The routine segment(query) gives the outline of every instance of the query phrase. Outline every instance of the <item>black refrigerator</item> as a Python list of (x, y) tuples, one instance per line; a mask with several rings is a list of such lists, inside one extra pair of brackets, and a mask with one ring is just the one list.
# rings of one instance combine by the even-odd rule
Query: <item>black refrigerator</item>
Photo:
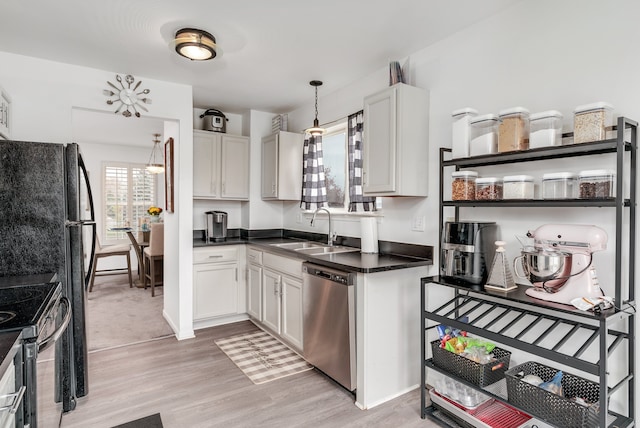
[[(62, 293), (70, 300), (73, 317), (67, 331), (56, 344), (56, 378), (59, 382), (56, 389), (56, 400), (62, 403), (62, 412), (74, 410), (77, 398), (88, 394), (87, 335), (85, 325), (86, 289), (95, 255), (96, 229), (91, 190), (86, 169), (77, 144), (64, 144), (0, 140), (0, 277), (54, 273), (62, 284)], [(91, 242), (86, 251), (84, 242)], [(85, 255), (89, 261), (85, 270)]]

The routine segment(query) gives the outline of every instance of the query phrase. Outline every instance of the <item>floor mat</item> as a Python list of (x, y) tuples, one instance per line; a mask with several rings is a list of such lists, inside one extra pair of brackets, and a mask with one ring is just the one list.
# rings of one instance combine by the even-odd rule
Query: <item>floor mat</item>
[(162, 420), (159, 413), (157, 413), (152, 415), (129, 422), (124, 424), (118, 425), (112, 428), (163, 428)]
[(228, 338), (216, 340), (216, 344), (243, 372), (254, 384), (259, 384), (313, 369), (303, 358), (269, 334), (263, 331), (257, 332), (239, 335)]

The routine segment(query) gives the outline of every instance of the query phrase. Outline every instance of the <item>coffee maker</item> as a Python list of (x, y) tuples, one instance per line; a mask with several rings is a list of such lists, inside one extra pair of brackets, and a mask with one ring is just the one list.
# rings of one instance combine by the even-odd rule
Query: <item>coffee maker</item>
[(220, 211), (209, 211), (205, 213), (206, 219), (206, 241), (209, 242), (213, 241), (215, 242), (224, 241), (227, 236), (227, 213)]
[(499, 239), (497, 226), (495, 222), (446, 222), (443, 228), (440, 261), (440, 272), (443, 279), (460, 285), (481, 286), (485, 284), (488, 276), (488, 271), (495, 255), (495, 241)]

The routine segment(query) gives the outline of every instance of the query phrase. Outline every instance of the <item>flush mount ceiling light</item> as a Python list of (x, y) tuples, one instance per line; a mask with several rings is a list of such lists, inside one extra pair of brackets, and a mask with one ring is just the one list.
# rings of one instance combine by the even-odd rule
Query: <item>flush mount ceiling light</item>
[(319, 128), (318, 115), (318, 87), (322, 85), (323, 81), (313, 80), (309, 84), (315, 88), (315, 118), (313, 124), (313, 126), (305, 130), (305, 133), (309, 133), (312, 136), (320, 136), (325, 133), (325, 129), (320, 127)]
[(161, 150), (159, 138), (161, 134), (153, 134), (155, 138), (154, 139), (154, 145), (148, 162), (146, 166), (147, 171), (152, 174), (159, 174), (165, 171), (163, 159), (163, 154)]
[(213, 35), (205, 31), (191, 28), (184, 28), (177, 31), (175, 37), (175, 49), (178, 54), (191, 60), (202, 61), (212, 59), (216, 56), (216, 41)]

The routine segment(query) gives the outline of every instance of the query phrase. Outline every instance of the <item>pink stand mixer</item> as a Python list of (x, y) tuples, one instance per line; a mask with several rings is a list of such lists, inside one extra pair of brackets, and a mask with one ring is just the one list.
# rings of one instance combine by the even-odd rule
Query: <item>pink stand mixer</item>
[(521, 255), (514, 260), (514, 270), (517, 277), (528, 279), (534, 287), (527, 289), (525, 294), (538, 299), (565, 304), (570, 304), (573, 299), (581, 297), (598, 297), (603, 296), (595, 269), (592, 262), (592, 252), (605, 250), (608, 238), (605, 230), (593, 225), (549, 224), (538, 227), (534, 232), (528, 232), (527, 236), (534, 239), (533, 247), (522, 248)]

